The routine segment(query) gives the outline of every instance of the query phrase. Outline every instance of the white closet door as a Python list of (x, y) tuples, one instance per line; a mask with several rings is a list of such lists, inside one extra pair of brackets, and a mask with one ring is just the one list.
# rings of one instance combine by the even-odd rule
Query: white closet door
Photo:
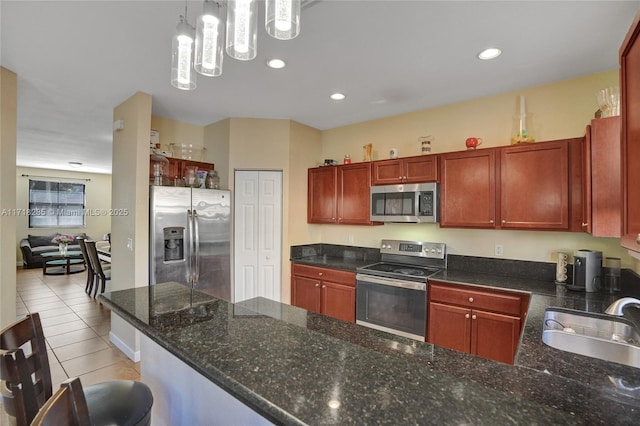
[(260, 296), (279, 301), (281, 297), (282, 224), (282, 172), (266, 171), (236, 171), (235, 176), (235, 243), (234, 247), (235, 281), (234, 302)]

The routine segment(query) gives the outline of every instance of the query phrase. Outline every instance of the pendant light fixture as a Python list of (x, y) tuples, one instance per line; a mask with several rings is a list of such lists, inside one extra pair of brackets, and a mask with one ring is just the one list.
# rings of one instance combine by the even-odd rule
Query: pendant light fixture
[(199, 73), (206, 76), (218, 76), (222, 74), (223, 54), (223, 45), (224, 27), (220, 15), (220, 5), (213, 1), (205, 0), (203, 6), (203, 13), (198, 17), (196, 26), (195, 57), (194, 68)]
[(257, 11), (256, 0), (229, 0), (227, 4), (226, 52), (230, 56), (235, 59), (247, 61), (256, 58), (257, 49)]
[(299, 34), (300, 26), (300, 0), (266, 0), (265, 27), (268, 34), (273, 37), (280, 40), (289, 40), (294, 38)]
[(176, 33), (173, 39), (172, 54), (171, 81), (172, 86), (184, 90), (194, 90), (196, 87), (196, 75), (192, 68), (194, 48), (193, 28), (188, 23), (186, 19), (186, 3), (185, 5), (185, 16), (180, 15), (180, 21), (176, 28)]
[[(171, 81), (172, 86), (184, 90), (192, 90), (196, 88), (196, 72), (206, 76), (218, 76), (222, 74), (223, 56), (223, 46), (229, 56), (235, 59), (246, 61), (254, 59), (257, 54), (257, 21), (258, 17), (257, 0), (204, 0), (202, 14), (198, 16), (195, 30), (187, 21), (187, 0), (185, 0), (185, 12), (180, 18), (173, 41), (172, 52)], [(265, 0), (265, 27), (268, 34), (279, 40), (288, 40), (296, 37), (300, 30), (300, 10), (319, 0)], [(226, 5), (226, 28), (221, 18), (225, 13), (222, 5)]]

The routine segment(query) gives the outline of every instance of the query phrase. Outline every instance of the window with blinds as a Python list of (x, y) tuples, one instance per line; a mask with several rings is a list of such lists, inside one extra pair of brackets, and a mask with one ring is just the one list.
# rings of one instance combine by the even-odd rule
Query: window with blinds
[(79, 228), (85, 226), (85, 217), (84, 213), (85, 205), (85, 184), (35, 180), (29, 180), (29, 228)]

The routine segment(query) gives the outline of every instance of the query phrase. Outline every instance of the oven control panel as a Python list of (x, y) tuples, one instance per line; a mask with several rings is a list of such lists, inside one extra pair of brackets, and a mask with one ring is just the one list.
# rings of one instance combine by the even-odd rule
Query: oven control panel
[(411, 241), (397, 240), (382, 240), (380, 254), (390, 254), (414, 256), (440, 259), (444, 259), (446, 255), (446, 244), (442, 243)]

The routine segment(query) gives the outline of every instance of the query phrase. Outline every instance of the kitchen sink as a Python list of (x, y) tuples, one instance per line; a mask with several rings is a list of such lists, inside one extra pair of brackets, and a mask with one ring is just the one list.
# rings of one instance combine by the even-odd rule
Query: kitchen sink
[(545, 312), (542, 340), (546, 344), (557, 349), (635, 367), (640, 368), (640, 333), (633, 324), (625, 319), (616, 316), (559, 308), (548, 308)]

